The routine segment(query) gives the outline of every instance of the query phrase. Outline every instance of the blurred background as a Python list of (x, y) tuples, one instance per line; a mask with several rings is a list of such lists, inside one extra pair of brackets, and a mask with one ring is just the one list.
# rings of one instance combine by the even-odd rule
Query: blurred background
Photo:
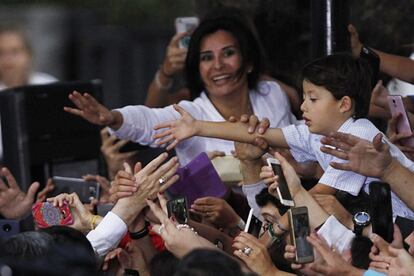
[[(311, 29), (311, 0), (240, 0), (236, 1), (194, 0), (66, 0), (0, 0), (0, 23), (19, 23), (26, 29), (34, 50), (35, 70), (52, 74), (60, 80), (86, 80), (99, 78), (103, 80), (103, 103), (111, 108), (132, 104), (143, 104), (147, 89), (162, 59), (169, 40), (175, 32), (174, 25), (175, 17), (196, 15), (200, 17), (211, 8), (223, 5), (233, 5), (244, 8), (252, 14), (267, 52), (273, 75), (294, 86), (296, 77), (302, 65), (310, 59)], [(407, 56), (412, 52), (414, 40), (414, 2), (410, 0), (389, 1), (383, 0), (349, 0), (349, 21), (355, 25), (359, 32), (361, 40), (369, 46), (391, 53)]]

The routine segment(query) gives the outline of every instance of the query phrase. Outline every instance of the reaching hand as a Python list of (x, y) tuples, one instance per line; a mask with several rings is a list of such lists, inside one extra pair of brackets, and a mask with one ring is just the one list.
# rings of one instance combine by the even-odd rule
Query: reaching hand
[(186, 48), (179, 48), (179, 40), (188, 34), (185, 32), (183, 33), (179, 33), (174, 35), (171, 40), (167, 48), (166, 55), (163, 62), (162, 67), (163, 72), (169, 76), (172, 76), (182, 71), (185, 65), (185, 61), (188, 49)]
[(87, 93), (82, 94), (76, 91), (69, 94), (69, 99), (74, 103), (77, 108), (65, 107), (64, 108), (65, 111), (75, 115), (79, 116), (92, 123), (97, 125), (108, 126), (120, 126), (122, 122), (117, 122), (117, 119), (114, 113), (109, 110), (101, 104), (93, 97)]
[(68, 226), (83, 232), (81, 233), (88, 233), (92, 227), (91, 223), (93, 214), (87, 210), (80, 200), (76, 193), (69, 194), (63, 193), (57, 196), (52, 198), (48, 198), (47, 201), (52, 203), (54, 206), (59, 207), (63, 206), (64, 202), (66, 202), (69, 204), (74, 223)]
[(161, 208), (151, 200), (147, 200), (147, 203), (156, 217), (157, 217), (162, 224), (153, 226), (153, 230), (160, 235), (163, 239), (165, 243), (166, 248), (179, 258), (183, 257), (185, 255), (194, 249), (199, 248), (215, 248), (215, 246), (207, 240), (196, 233), (192, 228), (185, 224), (178, 225), (170, 219), (168, 217), (166, 211), (165, 201), (160, 198)]
[(368, 141), (352, 135), (350, 134), (335, 132), (328, 137), (324, 137), (320, 140), (324, 145), (328, 145), (332, 147), (321, 146), (321, 151), (325, 153), (330, 154), (341, 159), (348, 160), (350, 161), (346, 163), (331, 162), (330, 164), (333, 168), (341, 170), (352, 171), (367, 176), (379, 178), (383, 176), (385, 170), (391, 165), (392, 157), (389, 150), (390, 148), (388, 144), (382, 142), (382, 134), (380, 133), (375, 136), (372, 143)]
[(348, 27), (348, 31), (350, 35), (351, 46), (352, 54), (355, 58), (358, 58), (360, 55), (362, 44), (360, 40), (359, 39), (359, 35), (355, 27), (351, 24), (349, 24)]
[(388, 139), (389, 138), (390, 142), (396, 145), (406, 156), (412, 160), (414, 160), (414, 148), (407, 145), (404, 145), (404, 142), (406, 142), (408, 138), (412, 138), (413, 134), (402, 132), (399, 133), (397, 130), (398, 121), (403, 119), (402, 114), (399, 113), (397, 116), (392, 116), (392, 118), (388, 121), (387, 134)]
[(32, 183), (27, 192), (27, 194), (22, 191), (16, 181), (14, 177), (9, 170), (5, 166), (1, 170), (1, 176), (6, 178), (7, 184), (0, 178), (0, 214), (7, 219), (19, 219), (30, 213), (32, 205), (34, 202), (35, 195), (38, 189), (40, 184), (37, 182)]
[(137, 155), (138, 151), (124, 152), (120, 152), (120, 149), (130, 141), (126, 140), (122, 140), (118, 139), (115, 135), (110, 135), (108, 128), (103, 128), (100, 133), (101, 133), (101, 137), (102, 143), (100, 149), (102, 153), (108, 168), (108, 174), (110, 179), (113, 179), (117, 171), (121, 169), (124, 162), (128, 162), (129, 159)]
[[(110, 201), (116, 203), (118, 199), (131, 196), (135, 192), (137, 191), (138, 186), (135, 180), (132, 170), (128, 164), (124, 162), (124, 170), (119, 170), (115, 176), (114, 180), (109, 191), (110, 193)], [(141, 164), (139, 161), (135, 166), (134, 170), (137, 174), (142, 168)]]
[(111, 186), (109, 180), (106, 178), (102, 176), (98, 175), (93, 175), (89, 174), (82, 177), (86, 181), (93, 181), (97, 182), (100, 188), (99, 198), (95, 199), (100, 203), (109, 203), (111, 202), (110, 197), (111, 196), (110, 191)]
[(171, 143), (167, 146), (167, 150), (171, 150), (173, 148), (181, 141), (191, 137), (196, 134), (195, 124), (196, 120), (186, 111), (183, 108), (176, 104), (174, 104), (174, 108), (182, 117), (178, 120), (172, 121), (159, 124), (154, 127), (155, 131), (156, 130), (164, 128), (168, 128), (167, 129), (153, 136), (154, 139), (164, 138), (156, 143), (159, 145), (163, 145), (164, 144)]
[(223, 199), (214, 197), (204, 197), (198, 199), (194, 201), (193, 205), (191, 207), (193, 211), (202, 215), (207, 221), (220, 228), (226, 228), (236, 226), (240, 219), (240, 218), (230, 205)]
[[(269, 254), (266, 246), (253, 236), (245, 232), (241, 232), (234, 240), (233, 247), (236, 249), (233, 254), (243, 260), (246, 264), (251, 270), (259, 275), (276, 275), (278, 269), (274, 266)], [(243, 251), (249, 248), (251, 250), (249, 254), (244, 253)]]
[(52, 178), (49, 178), (45, 186), (37, 195), (36, 199), (36, 203), (40, 202), (44, 202), (48, 196), (48, 194), (54, 190), (55, 186), (54, 182), (53, 182)]
[(349, 223), (352, 223), (352, 216), (343, 206), (337, 199), (334, 195), (322, 194), (313, 194), (314, 199), (315, 199), (322, 208), (330, 215), (332, 215), (336, 217), (341, 223), (345, 225), (349, 225)]
[[(290, 192), (293, 198), (302, 188), (301, 183), (299, 178), (294, 169), (284, 157), (276, 151), (275, 156), (279, 161), (281, 166)], [(272, 168), (269, 166), (263, 166), (260, 175), (260, 177), (268, 187), (269, 193), (276, 197), (277, 197), (276, 189), (278, 185), (278, 181), (279, 177), (274, 175)]]

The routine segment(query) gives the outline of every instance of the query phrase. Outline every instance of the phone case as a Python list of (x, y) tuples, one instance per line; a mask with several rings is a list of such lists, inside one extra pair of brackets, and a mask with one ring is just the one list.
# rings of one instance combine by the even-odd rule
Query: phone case
[(307, 207), (303, 206), (289, 209), (288, 214), (290, 229), (290, 234), (291, 242), (296, 248), (296, 263), (306, 263), (313, 262), (314, 258), (313, 249), (312, 245), (305, 239), (310, 233), (310, 227), (309, 222), (308, 211)]
[[(412, 131), (408, 117), (403, 103), (402, 98), (400, 95), (388, 95), (387, 98), (388, 99), (388, 103), (392, 116), (395, 116), (400, 113), (401, 115), (398, 122), (396, 127), (398, 133), (411, 134), (412, 134)], [(413, 147), (414, 149), (414, 137), (408, 137), (410, 138), (403, 139), (401, 140), (401, 144), (405, 146)]]
[(172, 199), (167, 202), (167, 205), (168, 217), (174, 217), (174, 218), (178, 223), (182, 224), (186, 224), (188, 220), (187, 202), (185, 197), (180, 197), (178, 198)]
[[(196, 17), (179, 17), (175, 19), (175, 24), (176, 32), (178, 33), (187, 32), (191, 30), (193, 30), (197, 27), (199, 23), (199, 19)], [(190, 40), (190, 35), (185, 35), (179, 42), (179, 48), (188, 48), (188, 47)]]
[(37, 203), (33, 205), (32, 210), (33, 217), (36, 224), (39, 228), (45, 228), (56, 225), (69, 225), (73, 224), (73, 218), (71, 214), (69, 206), (65, 204), (61, 207), (56, 207), (52, 204), (48, 202), (40, 202), (42, 203)]
[(279, 181), (277, 189), (278, 196), (281, 203), (286, 206), (294, 206), (294, 202), (290, 193), (289, 188), (283, 173), (280, 163), (277, 159), (273, 158), (268, 158), (267, 161), (268, 165), (273, 169), (274, 174), (279, 176)]
[(369, 185), (370, 214), (371, 215), (372, 231), (380, 236), (388, 242), (392, 242), (394, 230), (393, 225), (393, 216), (391, 196), (391, 190), (389, 184), (382, 182), (376, 181), (372, 181)]

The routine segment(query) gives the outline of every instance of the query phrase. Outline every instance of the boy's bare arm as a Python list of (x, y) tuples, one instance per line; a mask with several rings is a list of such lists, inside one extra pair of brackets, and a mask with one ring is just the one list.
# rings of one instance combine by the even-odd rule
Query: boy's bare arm
[(179, 142), (194, 136), (199, 136), (215, 138), (254, 144), (255, 139), (260, 137), (264, 138), (269, 145), (275, 147), (288, 148), (288, 145), (281, 130), (276, 128), (267, 130), (264, 134), (252, 133), (254, 134), (249, 134), (248, 130), (249, 124), (240, 122), (218, 122), (202, 121), (194, 119), (187, 111), (178, 105), (173, 105), (174, 109), (181, 115), (180, 119), (159, 124), (154, 127), (155, 130), (164, 129), (152, 137), (155, 139), (160, 139), (157, 143), (161, 145), (169, 143), (167, 150), (174, 148)]
[(282, 131), (280, 128), (270, 128), (263, 134), (254, 133), (249, 135), (248, 130), (249, 125), (244, 123), (236, 122), (221, 122), (199, 121), (195, 121), (196, 134), (195, 135), (199, 136), (223, 139), (246, 143), (254, 143), (255, 139), (259, 137), (264, 138), (269, 145), (269, 146), (276, 147), (289, 148)]

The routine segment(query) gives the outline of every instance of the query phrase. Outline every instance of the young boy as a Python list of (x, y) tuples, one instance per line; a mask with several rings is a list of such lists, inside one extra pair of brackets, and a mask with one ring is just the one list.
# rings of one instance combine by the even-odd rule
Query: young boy
[[(159, 144), (170, 142), (169, 149), (175, 146), (179, 141), (194, 136), (212, 137), (250, 143), (258, 136), (263, 137), (270, 145), (275, 147), (290, 148), (292, 154), (297, 162), (317, 161), (325, 172), (319, 182), (310, 192), (315, 193), (333, 194), (337, 190), (342, 190), (356, 196), (362, 188), (368, 193), (368, 184), (375, 179), (366, 177), (353, 172), (337, 170), (330, 166), (329, 162), (344, 162), (320, 151), (321, 144), (320, 139), (334, 131), (349, 133), (370, 141), (379, 131), (370, 121), (364, 118), (368, 113), (370, 97), (370, 72), (368, 67), (363, 61), (354, 59), (350, 54), (335, 54), (315, 60), (305, 66), (302, 71), (303, 94), (304, 100), (301, 108), (305, 125), (292, 125), (282, 128), (269, 129), (263, 134), (248, 134), (246, 125), (241, 123), (219, 122), (208, 122), (194, 120), (187, 112), (176, 104), (175, 109), (183, 116), (180, 120), (159, 124), (156, 129), (168, 127), (169, 129), (153, 137), (156, 138), (165, 138)], [(393, 216), (400, 216), (414, 219), (414, 212), (407, 207), (396, 195), (392, 192)], [(414, 164), (394, 145), (384, 139), (390, 146), (391, 154), (410, 170), (414, 170)]]

